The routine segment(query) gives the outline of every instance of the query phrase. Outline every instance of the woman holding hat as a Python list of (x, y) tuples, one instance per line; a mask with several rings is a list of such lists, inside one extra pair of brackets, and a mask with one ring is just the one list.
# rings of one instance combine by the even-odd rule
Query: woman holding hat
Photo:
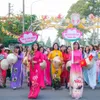
[(38, 43), (34, 43), (32, 46), (32, 49), (33, 51), (31, 55), (30, 64), (30, 79), (29, 77), (30, 81), (30, 85), (28, 86), (30, 86), (30, 90), (28, 96), (29, 99), (36, 99), (38, 97), (40, 90), (40, 89), (42, 86), (41, 74), (41, 70), (40, 63), (43, 61), (42, 54), (39, 50), (39, 44)]
[(73, 56), (74, 60), (71, 66), (70, 73), (70, 85), (69, 83), (70, 87), (70, 95), (73, 97), (71, 98), (77, 99), (81, 98), (83, 93), (83, 74), (82, 76), (83, 72), (82, 74), (82, 68), (80, 62), (82, 59), (82, 52), (78, 49), (80, 49), (80, 46), (78, 42), (74, 42), (73, 46), (74, 44), (74, 49), (73, 54), (74, 52), (74, 58)]
[[(61, 84), (60, 83), (61, 83), (61, 78), (60, 79), (61, 71), (62, 71), (62, 68), (61, 67), (62, 67), (63, 56), (62, 56), (62, 52), (59, 50), (59, 46), (58, 43), (54, 43), (54, 45), (53, 45), (53, 51), (51, 51), (51, 53), (48, 55), (48, 58), (51, 61), (51, 76), (52, 76), (52, 87), (53, 87), (53, 89), (59, 89), (61, 87)], [(58, 62), (59, 63), (59, 65), (56, 62)], [(53, 60), (56, 59), (56, 61)], [(59, 61), (59, 62), (58, 61)]]
[(18, 46), (17, 45), (14, 49), (14, 53), (18, 58), (17, 62), (13, 65), (12, 69), (11, 78), (11, 87), (12, 89), (16, 89), (22, 87), (23, 78), (22, 67), (23, 54), (22, 53), (20, 50), (20, 47)]
[[(8, 68), (7, 73), (7, 78), (8, 76), (11, 81), (11, 68)], [(6, 54), (8, 55), (10, 53), (10, 49), (6, 47), (5, 49), (4, 49)]]

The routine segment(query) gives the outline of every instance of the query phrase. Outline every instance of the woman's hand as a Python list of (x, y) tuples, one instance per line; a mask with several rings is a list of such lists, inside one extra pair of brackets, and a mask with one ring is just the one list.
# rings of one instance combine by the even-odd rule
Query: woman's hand
[(36, 64), (38, 62), (36, 61), (32, 61), (33, 64)]
[(32, 67), (34, 67), (34, 64), (38, 63), (36, 61), (32, 61)]
[(64, 60), (63, 62), (62, 60), (62, 64), (65, 64)]
[(18, 57), (20, 56), (16, 53), (13, 54)]
[(79, 64), (79, 61), (75, 61), (77, 62), (74, 62), (74, 64)]
[(15, 52), (14, 55), (18, 56), (17, 52), (16, 54)]
[(62, 72), (64, 70), (65, 66), (65, 64), (63, 64), (62, 67)]

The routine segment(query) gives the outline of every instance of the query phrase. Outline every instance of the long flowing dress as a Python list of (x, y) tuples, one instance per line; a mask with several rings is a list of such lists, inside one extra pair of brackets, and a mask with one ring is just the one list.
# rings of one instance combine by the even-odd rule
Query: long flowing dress
[[(51, 68), (52, 82), (52, 87), (55, 89), (59, 89), (61, 85), (60, 82), (60, 77), (62, 69), (60, 66), (57, 70), (55, 67), (53, 63), (51, 62)], [(62, 52), (58, 50), (54, 50), (49, 54), (48, 59), (50, 59), (52, 61), (56, 56), (59, 56), (63, 61)]]
[[(32, 60), (30, 60), (30, 91), (28, 97), (29, 99), (33, 98), (37, 98), (39, 94), (41, 86), (42, 86), (41, 75), (41, 71), (40, 64), (43, 60), (41, 52), (37, 51), (35, 52), (34, 53)], [(32, 65), (32, 61), (36, 61), (37, 62), (33, 64), (35, 65)]]
[(25, 80), (27, 77), (27, 83), (29, 87), (29, 78), (30, 68), (30, 64), (31, 54), (29, 53), (27, 53), (27, 56), (24, 52), (23, 63), (23, 68), (24, 66), (23, 70), (25, 73), (24, 72)]
[(85, 82), (93, 89), (95, 89), (96, 85), (96, 61), (97, 57), (96, 59), (97, 55), (96, 51), (92, 51), (88, 54), (91, 55), (94, 57), (92, 61), (91, 68), (89, 69), (84, 69), (85, 72), (84, 73), (85, 76), (84, 77)]
[[(0, 67), (0, 86), (3, 87), (5, 84), (4, 84), (5, 82), (4, 81), (6, 80), (6, 70), (1, 69), (1, 67)], [(0, 54), (0, 63), (2, 60), (5, 59), (7, 55), (6, 55), (6, 53), (3, 52)], [(1, 65), (0, 65), (1, 66)]]
[(21, 53), (18, 57), (18, 58), (17, 62), (13, 65), (12, 69), (11, 78), (11, 88), (15, 89), (18, 88), (22, 87), (23, 79), (23, 73), (22, 66), (23, 54)]
[(45, 70), (45, 81), (46, 85), (52, 86), (51, 85), (51, 79), (50, 68), (51, 64), (49, 60), (48, 59), (48, 55), (45, 55), (45, 59), (47, 64), (47, 66)]
[[(25, 80), (27, 75), (26, 74), (26, 67), (22, 62), (22, 68), (23, 76), (23, 80)], [(25, 52), (22, 52), (23, 56), (23, 60), (25, 56)]]
[(83, 80), (82, 69), (80, 64), (81, 58), (82, 60), (82, 55), (81, 51), (77, 50), (72, 51), (74, 52), (74, 62), (80, 62), (78, 63), (74, 63), (71, 65), (70, 76), (70, 93), (73, 98), (78, 99), (81, 97), (82, 97), (83, 89)]
[[(66, 70), (66, 74), (64, 75), (66, 75), (66, 79), (65, 79), (67, 87), (68, 87), (70, 78), (70, 70)], [(67, 55), (68, 57), (68, 61), (72, 60), (71, 59), (71, 54), (69, 52)], [(66, 62), (67, 64), (67, 61)]]
[(30, 78), (29, 80), (30, 76), (30, 63), (31, 55), (29, 53), (27, 56), (28, 60), (27, 58), (27, 65), (25, 65), (26, 69), (26, 73), (28, 86), (30, 85), (29, 82)]
[(100, 83), (100, 51), (97, 51), (97, 82)]
[[(45, 87), (45, 82), (44, 79), (45, 81), (44, 77), (45, 79), (44, 73), (44, 69), (40, 68), (41, 70), (41, 87), (43, 90), (46, 86)], [(45, 55), (42, 53), (41, 52), (43, 60), (45, 60)]]
[(66, 81), (67, 84), (69, 81), (69, 71), (66, 70), (66, 64), (69, 59), (69, 55), (66, 53), (62, 52), (63, 59), (63, 63), (61, 76), (61, 84), (64, 85)]
[[(84, 68), (83, 69), (83, 75), (84, 81), (88, 84), (89, 83), (88, 76), (88, 69)], [(89, 53), (84, 52), (84, 58), (86, 59), (89, 55)]]

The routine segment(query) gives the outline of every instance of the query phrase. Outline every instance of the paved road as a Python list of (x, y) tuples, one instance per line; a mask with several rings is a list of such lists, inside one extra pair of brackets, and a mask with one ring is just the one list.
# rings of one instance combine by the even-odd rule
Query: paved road
[[(29, 91), (29, 90), (26, 84), (25, 83), (22, 89), (13, 90), (9, 88), (9, 83), (7, 87), (8, 88), (2, 89), (0, 89), (0, 100), (28, 100), (27, 96)], [(39, 100), (73, 100), (69, 95), (69, 93), (67, 89), (64, 89), (55, 91), (53, 90), (49, 87), (47, 89), (43, 90), (41, 90), (41, 91), (38, 98), (36, 99)], [(100, 88), (98, 88), (94, 90), (92, 90), (88, 87), (87, 86), (84, 90), (83, 98), (79, 100), (100, 100)]]

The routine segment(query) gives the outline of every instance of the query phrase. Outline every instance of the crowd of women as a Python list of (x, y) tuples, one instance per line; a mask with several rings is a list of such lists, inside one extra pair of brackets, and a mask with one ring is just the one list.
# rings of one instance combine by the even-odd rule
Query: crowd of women
[[(6, 87), (6, 77), (9, 76), (10, 78), (11, 84), (10, 82), (10, 87), (15, 90), (15, 89), (23, 87), (22, 86), (24, 77), (27, 77), (27, 83), (29, 87), (29, 91), (28, 98), (37, 98), (41, 89), (45, 89), (47, 86), (51, 86), (53, 90), (59, 89), (62, 87), (60, 86), (65, 86), (65, 88), (69, 89), (70, 93), (70, 95), (74, 98), (78, 99), (82, 97), (83, 90), (84, 84), (89, 85), (92, 89), (96, 89), (95, 88), (98, 83), (100, 83), (100, 45), (94, 47), (93, 45), (88, 46), (84, 47), (80, 47), (79, 43), (77, 42), (76, 42), (73, 44), (74, 48), (74, 52), (73, 50), (74, 56), (74, 61), (71, 65), (71, 66), (70, 70), (66, 69), (66, 63), (72, 59), (72, 50), (70, 46), (67, 46), (63, 45), (59, 47), (60, 46), (56, 43), (55, 42), (52, 48), (45, 48), (36, 43), (33, 44), (32, 47), (24, 47), (17, 45), (12, 52), (18, 57), (18, 59), (16, 63), (6, 71), (0, 68), (0, 87), (2, 88)], [(81, 66), (80, 61), (83, 59), (87, 58), (90, 55), (94, 56), (93, 57), (92, 63), (90, 68), (82, 67)], [(1, 43), (0, 48), (0, 61), (2, 61), (2, 59), (6, 58), (10, 51), (9, 49), (4, 48), (4, 47)], [(60, 61), (61, 59), (61, 64), (59, 67), (55, 67), (53, 60), (55, 57), (59, 57)], [(41, 68), (41, 61), (42, 63), (45, 59), (46, 65), (45, 69)], [(11, 72), (11, 76), (10, 74)]]

